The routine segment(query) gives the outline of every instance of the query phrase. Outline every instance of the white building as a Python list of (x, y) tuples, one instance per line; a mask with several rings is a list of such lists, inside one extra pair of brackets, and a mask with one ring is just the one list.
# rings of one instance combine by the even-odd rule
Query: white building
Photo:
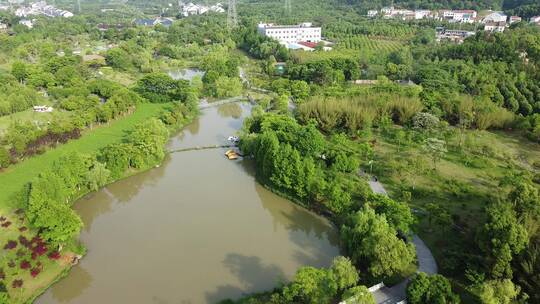
[(506, 22), (508, 18), (506, 15), (500, 12), (493, 12), (483, 18), (482, 23), (486, 23), (485, 24), (489, 23), (493, 23)]
[(185, 4), (180, 2), (179, 4), (181, 12), (181, 14), (185, 17), (187, 17), (193, 15), (199, 15), (204, 14), (208, 12), (224, 13), (226, 11), (225, 10), (220, 2), (214, 5), (210, 6), (208, 6), (200, 4), (189, 3)]
[(283, 44), (286, 44), (302, 42), (321, 42), (321, 27), (313, 27), (311, 23), (304, 23), (297, 25), (279, 25), (259, 23), (258, 28), (258, 32), (262, 35), (272, 38), (278, 41)]
[(486, 23), (484, 29), (485, 31), (494, 32), (504, 32), (505, 28), (506, 30), (507, 23), (504, 21), (500, 22), (492, 22)]
[(535, 16), (530, 18), (530, 23), (532, 23), (539, 24), (540, 26), (540, 16)]
[(24, 19), (23, 19), (19, 21), (19, 24), (23, 25), (30, 29), (32, 29), (34, 25), (32, 20)]
[(0, 31), (6, 30), (8, 29), (8, 25), (4, 23), (0, 22)]
[(378, 11), (376, 10), (369, 10), (367, 16), (368, 14), (368, 17), (372, 18), (377, 16), (378, 15)]
[(19, 17), (25, 18), (29, 16), (36, 15), (44, 15), (48, 17), (60, 17), (69, 18), (74, 16), (74, 14), (68, 11), (59, 9), (51, 5), (48, 5), (45, 1), (33, 2), (30, 6), (24, 6), (20, 7), (15, 11), (15, 15)]
[(420, 19), (424, 19), (432, 17), (432, 12), (429, 10), (417, 10), (413, 13), (415, 13), (415, 19), (419, 20)]
[(443, 10), (441, 13), (442, 19), (448, 21), (448, 22), (461, 23), (474, 23), (477, 17), (477, 12), (473, 10)]
[(509, 24), (518, 23), (516, 22), (521, 22), (522, 20), (522, 18), (518, 16), (510, 16), (509, 19)]

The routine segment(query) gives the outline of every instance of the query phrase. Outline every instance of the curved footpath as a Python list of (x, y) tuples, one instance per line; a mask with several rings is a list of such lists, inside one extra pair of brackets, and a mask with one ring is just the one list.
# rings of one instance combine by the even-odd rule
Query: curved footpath
[[(373, 292), (377, 304), (388, 304), (405, 303), (406, 295), (406, 287), (410, 279), (407, 279), (402, 282), (392, 287), (383, 287)], [(412, 236), (412, 241), (415, 246), (419, 266), (417, 272), (424, 272), (431, 275), (437, 273), (437, 264), (430, 250), (417, 234)], [(373, 179), (369, 181), (369, 185), (373, 192), (384, 195), (388, 195), (382, 184), (378, 181)]]

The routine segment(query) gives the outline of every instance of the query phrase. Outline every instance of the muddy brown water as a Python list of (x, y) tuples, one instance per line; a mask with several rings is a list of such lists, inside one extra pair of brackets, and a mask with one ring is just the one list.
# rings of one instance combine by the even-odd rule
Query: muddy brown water
[[(337, 231), (328, 221), (268, 191), (255, 182), (253, 164), (248, 161), (228, 161), (224, 156), (224, 149), (172, 153), (160, 167), (139, 175), (117, 182), (77, 202), (75, 207), (86, 224), (80, 238), (88, 249), (87, 255), (66, 277), (50, 288), (36, 303), (213, 303), (228, 298), (236, 299), (244, 294), (272, 289), (281, 281), (289, 279), (301, 265), (328, 266), (333, 258), (339, 254)], [(175, 149), (227, 143), (226, 139), (241, 127), (243, 119), (250, 114), (250, 106), (245, 104), (229, 104), (204, 110), (200, 117), (171, 140), (170, 148)]]

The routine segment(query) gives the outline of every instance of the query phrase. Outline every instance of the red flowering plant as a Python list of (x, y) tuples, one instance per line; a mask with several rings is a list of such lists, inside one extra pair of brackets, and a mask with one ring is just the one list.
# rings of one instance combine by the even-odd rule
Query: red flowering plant
[(24, 262), (23, 260), (20, 264), (20, 268), (23, 269), (30, 269), (31, 267), (31, 265), (29, 261), (24, 260)]
[(31, 275), (34, 279), (41, 271), (41, 269), (36, 267), (37, 268), (33, 268), (31, 271)]
[(56, 260), (60, 259), (61, 255), (60, 252), (56, 251), (51, 252), (48, 256), (50, 260)]

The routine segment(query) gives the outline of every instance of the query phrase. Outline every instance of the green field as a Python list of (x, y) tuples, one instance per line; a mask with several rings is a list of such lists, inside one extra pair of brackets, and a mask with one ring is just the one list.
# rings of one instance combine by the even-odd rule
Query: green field
[(8, 212), (17, 207), (9, 198), (17, 191), (21, 189), (23, 185), (51, 166), (53, 162), (63, 155), (76, 152), (91, 153), (96, 151), (103, 147), (121, 140), (125, 132), (130, 129), (135, 125), (144, 121), (160, 112), (166, 106), (161, 104), (140, 104), (132, 115), (119, 119), (109, 124), (84, 132), (81, 138), (60, 146), (45, 153), (25, 160), (8, 168), (0, 173), (0, 185), (2, 185), (2, 190), (0, 193), (0, 212)]
[[(442, 273), (447, 275), (452, 268), (451, 264), (447, 264), (449, 252), (456, 251), (460, 248), (471, 248), (469, 254), (475, 254), (474, 236), (485, 218), (485, 206), (505, 191), (500, 188), (499, 182), (506, 174), (510, 173), (512, 168), (536, 173), (540, 172), (540, 145), (532, 142), (516, 134), (482, 131), (468, 131), (467, 135), (474, 140), (473, 147), (468, 148), (464, 155), (450, 147), (455, 147), (457, 138), (449, 140), (449, 151), (437, 164), (435, 169), (432, 162), (420, 145), (402, 145), (399, 149), (395, 142), (392, 142), (381, 136), (376, 136), (375, 159), (373, 170), (384, 184), (392, 197), (400, 199), (404, 190), (412, 192), (411, 206), (419, 218), (418, 233), (433, 252)], [(429, 222), (438, 215), (430, 216), (426, 206), (431, 203), (437, 204), (452, 216), (454, 229), (438, 226)], [(420, 160), (420, 169), (409, 171), (410, 166), (408, 162), (415, 159)]]
[(383, 52), (385, 53), (395, 51), (404, 45), (403, 41), (383, 39), (372, 37), (365, 35), (355, 35), (357, 36), (344, 37), (339, 39), (338, 46), (339, 48), (348, 49), (368, 51), (379, 52)]

